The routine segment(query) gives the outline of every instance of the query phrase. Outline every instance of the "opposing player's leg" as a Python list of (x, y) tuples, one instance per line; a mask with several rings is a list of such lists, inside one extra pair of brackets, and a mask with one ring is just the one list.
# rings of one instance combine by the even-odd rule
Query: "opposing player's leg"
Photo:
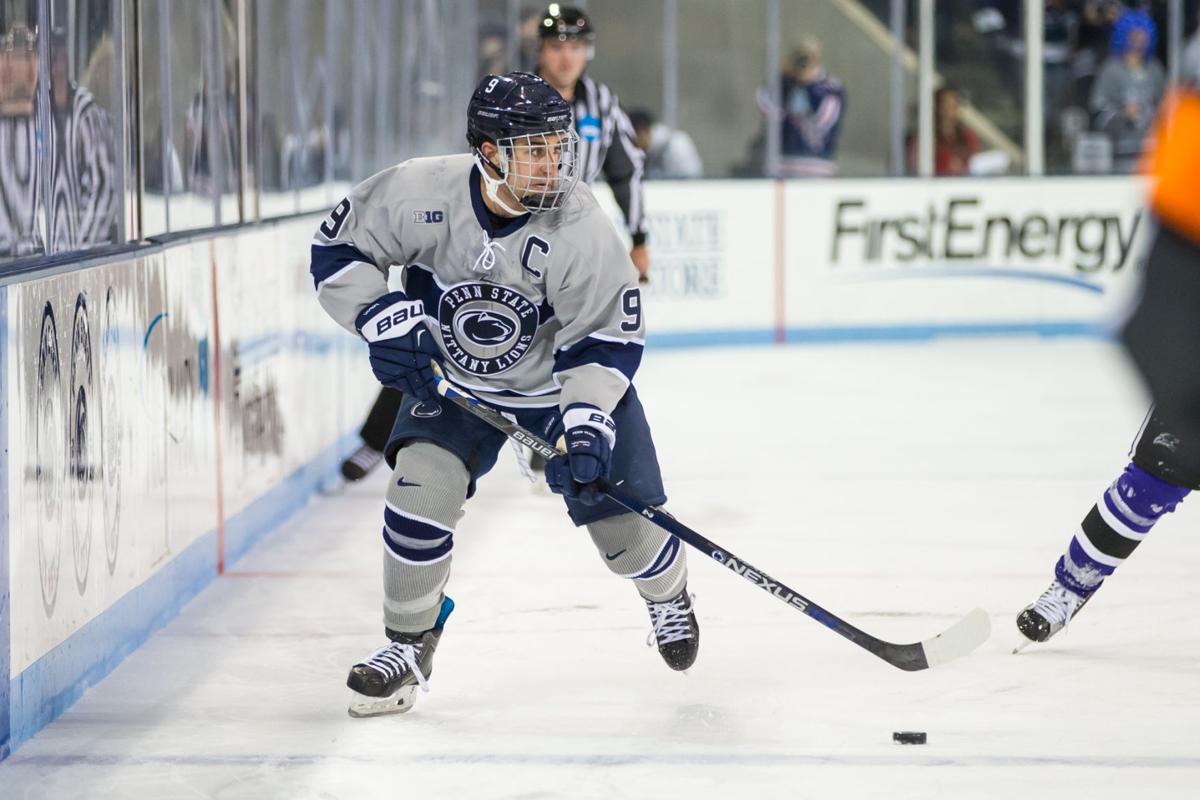
[(1146, 537), (1160, 518), (1173, 511), (1192, 489), (1200, 487), (1200, 477), (1185, 465), (1180, 455), (1196, 444), (1184, 441), (1172, 431), (1172, 426), (1152, 409), (1135, 441), (1132, 461), (1089, 512), (1056, 565), (1054, 581), (1038, 599), (1017, 616), (1017, 627), (1027, 642), (1044, 642), (1061, 630)]
[(362, 445), (341, 464), (341, 473), (345, 479), (352, 482), (360, 480), (374, 470), (383, 460), (383, 452), (401, 406), (403, 395), (399, 390), (382, 387), (360, 431)]
[(422, 402), (406, 398), (387, 447), (387, 457), (393, 468), (385, 500), (383, 535), (384, 624), (388, 643), (351, 669), (347, 684), (355, 693), (349, 710), (352, 717), (409, 711), (419, 688), (427, 691), (434, 653), (454, 603), (443, 594), (451, 571), (454, 531), (463, 514), (464, 501), (474, 492), (475, 479), (491, 468), (504, 437), (451, 405), (437, 400)]
[[(606, 567), (616, 575), (631, 580), (648, 609), (653, 629), (647, 643), (656, 643), (665, 662), (673, 669), (684, 670), (691, 666), (699, 651), (699, 629), (687, 588), (686, 553), (679, 540), (655, 525), (606, 498), (592, 505), (567, 496), (566, 501), (569, 515), (576, 525), (586, 526)], [(651, 432), (635, 389), (631, 387), (611, 415), (617, 434), (611, 457), (609, 480), (647, 504), (663, 505), (666, 498)]]

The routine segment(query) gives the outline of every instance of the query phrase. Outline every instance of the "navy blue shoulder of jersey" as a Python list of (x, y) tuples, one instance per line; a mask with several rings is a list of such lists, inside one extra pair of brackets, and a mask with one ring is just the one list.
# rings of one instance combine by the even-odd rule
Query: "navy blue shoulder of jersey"
[(314, 281), (314, 289), (319, 290), (322, 284), (342, 270), (356, 262), (372, 263), (371, 259), (350, 243), (320, 244), (313, 243), (311, 249), (310, 272)]
[(595, 365), (620, 373), (630, 383), (639, 368), (645, 345), (640, 341), (603, 338), (592, 335), (556, 352), (553, 372), (557, 374), (583, 365)]
[(824, 94), (843, 94), (845, 90), (842, 82), (837, 78), (831, 75), (827, 75), (815, 82), (815, 87)]

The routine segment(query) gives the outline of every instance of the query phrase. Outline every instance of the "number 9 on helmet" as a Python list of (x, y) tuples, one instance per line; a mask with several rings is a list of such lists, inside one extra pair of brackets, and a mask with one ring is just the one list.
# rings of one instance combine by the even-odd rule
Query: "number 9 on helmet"
[(561, 208), (578, 180), (578, 137), (574, 129), (570, 105), (548, 84), (538, 76), (521, 72), (511, 72), (504, 75), (488, 75), (481, 80), (471, 98), (468, 108), (467, 139), (480, 169), (488, 196), (505, 210), (515, 215), (552, 211)]

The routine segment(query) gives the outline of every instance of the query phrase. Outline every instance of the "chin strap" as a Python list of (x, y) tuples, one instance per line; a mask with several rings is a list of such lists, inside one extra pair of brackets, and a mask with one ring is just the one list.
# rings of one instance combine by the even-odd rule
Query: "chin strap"
[(499, 192), (500, 187), (505, 185), (505, 180), (494, 178), (489, 174), (487, 167), (490, 167), (500, 174), (505, 173), (502, 168), (492, 163), (487, 159), (476, 149), (474, 155), (484, 182), (484, 188), (489, 198), (507, 212), (515, 216), (525, 215), (529, 211), (518, 202), (518, 208), (514, 208), (501, 198)]

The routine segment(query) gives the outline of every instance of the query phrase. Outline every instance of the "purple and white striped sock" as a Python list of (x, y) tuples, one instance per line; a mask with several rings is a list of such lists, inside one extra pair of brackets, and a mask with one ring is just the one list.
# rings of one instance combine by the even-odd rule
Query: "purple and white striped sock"
[(1084, 598), (1089, 597), (1145, 538), (1162, 515), (1172, 512), (1190, 491), (1164, 481), (1131, 463), (1091, 509), (1055, 569), (1056, 579), (1064, 586)]

